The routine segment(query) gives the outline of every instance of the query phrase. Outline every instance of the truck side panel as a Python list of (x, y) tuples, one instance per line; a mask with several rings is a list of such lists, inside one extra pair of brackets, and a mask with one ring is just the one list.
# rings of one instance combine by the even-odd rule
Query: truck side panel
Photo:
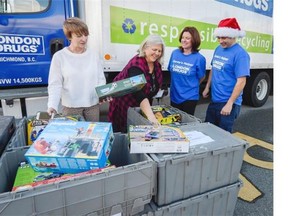
[(236, 17), (239, 22), (242, 29), (246, 31), (246, 37), (239, 39), (239, 43), (248, 51), (251, 57), (251, 68), (273, 68), (273, 1), (264, 0), (254, 1), (237, 1), (211, 0), (195, 0), (191, 1), (183, 0), (107, 0), (95, 1), (87, 0), (85, 10), (85, 18), (87, 23), (94, 33), (90, 35), (89, 42), (100, 50), (100, 57), (103, 59), (106, 72), (120, 71), (131, 57), (135, 54), (138, 47), (142, 40), (149, 34), (158, 34), (162, 36), (166, 44), (165, 55), (165, 59), (163, 69), (167, 69), (170, 53), (180, 45), (178, 39), (182, 28), (189, 25), (197, 27), (200, 32), (202, 41), (201, 48), (201, 52), (207, 59), (207, 69), (210, 69), (210, 62), (214, 50), (218, 44), (217, 40), (213, 36), (213, 32), (220, 20), (227, 17)]
[(62, 28), (63, 22), (67, 16), (71, 16), (73, 12), (71, 8), (71, 2), (67, 0), (60, 1), (42, 0), (38, 2), (35, 0), (33, 4), (31, 0), (14, 0), (14, 5), (8, 0), (6, 5), (2, 2), (2, 7), (0, 7), (1, 18), (0, 25), (0, 65), (1, 69), (0, 78), (0, 88), (5, 88), (31, 86), (40, 86), (47, 85), (50, 62), (53, 54), (67, 44)]

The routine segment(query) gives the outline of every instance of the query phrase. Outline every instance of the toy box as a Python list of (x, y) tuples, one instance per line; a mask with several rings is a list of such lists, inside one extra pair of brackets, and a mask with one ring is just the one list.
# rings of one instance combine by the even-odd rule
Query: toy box
[[(181, 113), (176, 111), (176, 110), (171, 107), (168, 107), (164, 105), (161, 105), (157, 106), (153, 106), (151, 107), (154, 114), (156, 118), (162, 126), (163, 125), (164, 125), (176, 123), (180, 123), (182, 122), (182, 118)], [(141, 111), (141, 114), (146, 118), (145, 114)]]
[(30, 145), (34, 142), (44, 129), (50, 121), (58, 120), (69, 121), (83, 121), (84, 119), (82, 116), (78, 115), (63, 116), (59, 114), (49, 116), (47, 112), (37, 112), (35, 116), (29, 118), (27, 124), (28, 144), (29, 145)]
[(107, 164), (104, 168), (94, 169), (87, 171), (74, 174), (52, 173), (54, 172), (38, 172), (33, 169), (28, 163), (24, 162), (22, 162), (19, 167), (17, 171), (16, 176), (12, 190), (13, 191), (19, 191), (26, 190), (29, 188), (31, 188), (42, 185), (50, 184), (55, 182), (64, 181), (74, 178), (84, 176), (89, 174), (98, 173), (105, 170), (113, 168), (116, 166)]
[(144, 74), (135, 76), (125, 79), (110, 83), (105, 85), (99, 86), (95, 88), (100, 101), (108, 97), (118, 97), (137, 91), (141, 89), (146, 84), (146, 80)]
[[(40, 186), (42, 184), (46, 181), (43, 180), (54, 179), (64, 175), (63, 173), (43, 172), (38, 172), (33, 169), (30, 165), (30, 164), (25, 162), (21, 162), (20, 166), (18, 167), (15, 180), (13, 186), (12, 191), (16, 191), (25, 190), (29, 188), (31, 188), (38, 185), (38, 182)], [(70, 174), (65, 174), (68, 175)]]
[(103, 168), (109, 155), (113, 141), (113, 137), (112, 124), (107, 122), (86, 122), (82, 121), (78, 122), (72, 121), (64, 121), (61, 120), (57, 121), (53, 121), (49, 122), (42, 132), (33, 143), (25, 155), (28, 161), (35, 171), (69, 173), (76, 173), (98, 168)]
[(27, 125), (28, 143), (28, 145), (31, 145), (41, 133), (47, 125), (50, 119), (40, 119), (38, 115), (34, 116), (36, 117), (31, 117), (28, 121)]
[(130, 150), (130, 153), (187, 153), (189, 150), (189, 141), (181, 130), (178, 128), (167, 126), (155, 127), (151, 125), (130, 125), (129, 128)]

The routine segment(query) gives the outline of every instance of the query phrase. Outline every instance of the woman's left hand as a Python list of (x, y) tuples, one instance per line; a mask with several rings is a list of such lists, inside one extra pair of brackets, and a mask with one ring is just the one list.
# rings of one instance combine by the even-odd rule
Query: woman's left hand
[(160, 127), (161, 127), (161, 125), (159, 121), (157, 120), (155, 116), (154, 115), (154, 119), (153, 117), (150, 119), (149, 120), (153, 126), (157, 128)]

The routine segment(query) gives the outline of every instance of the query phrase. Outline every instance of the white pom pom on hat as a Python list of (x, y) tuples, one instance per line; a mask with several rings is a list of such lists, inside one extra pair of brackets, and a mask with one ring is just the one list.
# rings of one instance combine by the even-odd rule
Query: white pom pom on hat
[(218, 25), (218, 26), (214, 31), (214, 37), (228, 37), (232, 38), (243, 37), (245, 36), (245, 31), (241, 30), (241, 29), (236, 19), (237, 18), (227, 18), (222, 20), (221, 20)]

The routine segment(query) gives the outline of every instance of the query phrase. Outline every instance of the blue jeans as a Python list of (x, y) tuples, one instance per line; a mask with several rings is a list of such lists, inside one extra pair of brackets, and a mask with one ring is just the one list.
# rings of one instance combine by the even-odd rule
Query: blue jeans
[(207, 109), (206, 114), (205, 122), (209, 122), (231, 133), (232, 133), (234, 121), (239, 115), (241, 106), (239, 105), (233, 104), (233, 106), (230, 115), (221, 115), (220, 113), (222, 109), (225, 105), (227, 103), (223, 102), (225, 103), (210, 103)]

